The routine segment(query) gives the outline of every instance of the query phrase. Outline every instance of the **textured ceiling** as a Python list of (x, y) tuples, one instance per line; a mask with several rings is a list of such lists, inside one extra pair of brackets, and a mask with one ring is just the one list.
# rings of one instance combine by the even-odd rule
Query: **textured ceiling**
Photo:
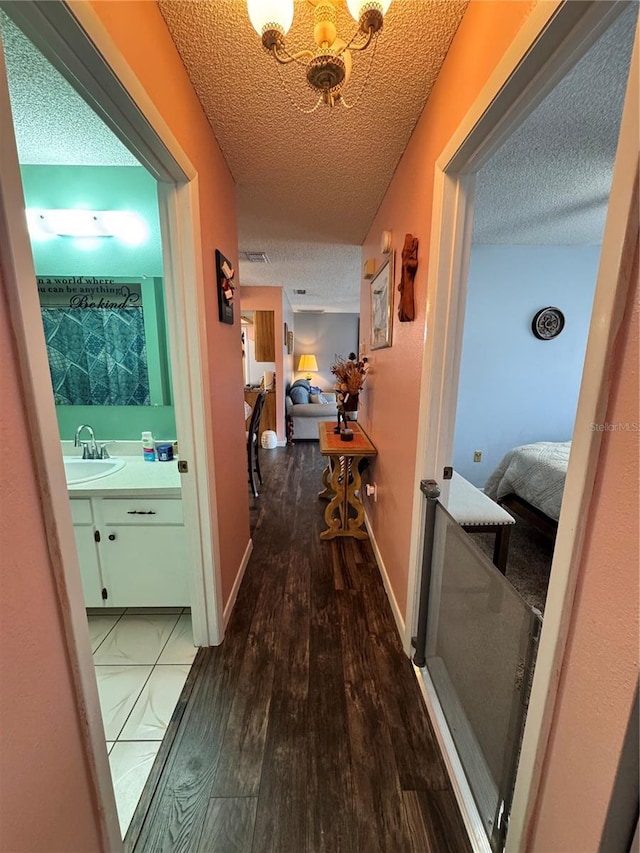
[[(204, 0), (194, 3), (160, 0), (159, 6), (237, 183), (240, 249), (265, 250), (274, 263), (262, 266), (240, 263), (240, 279), (243, 284), (283, 284), (295, 309), (314, 307), (312, 294), (318, 294), (327, 310), (359, 311), (360, 261), (359, 249), (417, 120), (426, 101), (467, 4), (467, 0), (394, 0), (385, 19), (369, 83), (354, 109), (322, 107), (309, 116), (296, 110), (283, 89), (276, 64), (266, 53), (248, 19), (244, 0)], [(286, 42), (298, 48), (312, 46), (311, 7), (305, 0), (296, 0), (294, 23)], [(281, 69), (299, 103), (309, 108), (315, 101), (298, 66)], [(354, 72), (345, 94), (353, 100), (359, 91), (370, 62), (371, 49), (354, 57)], [(357, 25), (340, 2), (338, 32), (349, 39)], [(307, 288), (308, 297), (293, 296), (293, 288)]]
[(477, 175), (473, 239), (474, 243), (525, 245), (599, 245), (602, 239), (637, 16), (637, 5), (633, 3), (604, 34)]
[(49, 165), (90, 165), (139, 166), (140, 164), (95, 113), (11, 21), (0, 10), (0, 25), (7, 69), (16, 138), (20, 162), (24, 164)]
[[(244, 0), (181, 2), (160, 5), (237, 182), (240, 250), (266, 250), (271, 264), (239, 263), (242, 284), (284, 285), (295, 310), (359, 311), (360, 245), (427, 97), (467, 1), (427, 3), (420, 0), (393, 0), (381, 37), (371, 80), (359, 104), (352, 111), (320, 109), (309, 117), (294, 110), (281, 86), (276, 69), (247, 21)], [(598, 243), (602, 232), (620, 113), (637, 9), (634, 3), (478, 175), (474, 241), (486, 243)], [(23, 164), (138, 165), (136, 160), (20, 32), (0, 13), (20, 157)], [(366, 53), (355, 57), (356, 67), (349, 87), (355, 96), (369, 60)], [(292, 39), (302, 44), (304, 2), (298, 1)], [(300, 98), (313, 102), (304, 83), (292, 84)], [(305, 297), (292, 294), (293, 289), (307, 289)], [(416, 56), (432, 58), (422, 63), (411, 59)]]

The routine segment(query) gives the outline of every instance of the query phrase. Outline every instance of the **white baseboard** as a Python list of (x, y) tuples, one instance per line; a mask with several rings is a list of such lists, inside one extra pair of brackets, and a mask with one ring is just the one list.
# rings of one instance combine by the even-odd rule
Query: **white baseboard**
[(388, 576), (385, 565), (378, 547), (367, 513), (365, 512), (365, 524), (379, 569), (387, 596), (391, 606), (392, 611), (401, 642), (404, 642), (405, 625), (405, 621), (401, 613)]
[(251, 555), (253, 550), (253, 543), (251, 538), (248, 543), (228, 601), (224, 609), (223, 618), (224, 629), (226, 629), (228, 622), (235, 604), (238, 592), (241, 584)]
[(474, 853), (491, 853), (491, 849), (486, 833), (451, 734), (434, 686), (427, 668), (420, 669), (413, 663), (413, 668), (435, 733), (457, 803)]

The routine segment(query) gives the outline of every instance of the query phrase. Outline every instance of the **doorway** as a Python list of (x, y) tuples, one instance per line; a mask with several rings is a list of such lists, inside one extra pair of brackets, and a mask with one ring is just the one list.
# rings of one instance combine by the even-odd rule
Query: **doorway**
[[(191, 284), (202, 276), (197, 264), (197, 186), (188, 162), (171, 139), (172, 151), (153, 133), (144, 113), (131, 99), (68, 8), (63, 3), (17, 4), (4, 7), (20, 29), (40, 47), (48, 60), (65, 69), (88, 102), (102, 105), (103, 115), (113, 107), (104, 90), (111, 86), (124, 111), (129, 110), (129, 123), (118, 114), (120, 136), (135, 151), (158, 184), (157, 200), (163, 244), (164, 299), (166, 306), (171, 371), (175, 385), (175, 415), (181, 455), (188, 467), (176, 486), (182, 489), (183, 515), (189, 572), (184, 581), (192, 611), (195, 645), (215, 645), (223, 639), (213, 468), (208, 442), (196, 442), (195, 436), (208, 434), (200, 390), (204, 385), (197, 303)], [(6, 77), (2, 63), (0, 87), (2, 98), (3, 130), (2, 185), (7, 227), (0, 236), (9, 274), (7, 282), (14, 326), (28, 387), (33, 389), (32, 411), (34, 442), (39, 448), (37, 461), (45, 494), (67, 495), (67, 485), (63, 465), (34, 268), (24, 217), (14, 215), (25, 208), (10, 114)], [(90, 769), (102, 808), (105, 848), (119, 850), (121, 837), (118, 825), (106, 751), (70, 509), (68, 501), (52, 500), (49, 505), (51, 550), (56, 555), (57, 583), (67, 607), (63, 609), (80, 710), (87, 720), (86, 733)], [(177, 629), (182, 613), (176, 615), (173, 629)], [(35, 282), (32, 289), (20, 285), (27, 281)], [(141, 135), (147, 139), (147, 149), (140, 144)], [(102, 516), (106, 525), (114, 521)], [(93, 86), (93, 98), (86, 94)], [(68, 70), (73, 65), (76, 76)]]
[[(473, 226), (466, 292), (452, 462), (456, 473), (503, 505), (517, 519), (511, 530), (506, 576), (529, 604), (543, 613), (582, 376), (609, 195), (634, 37), (635, 11), (632, 6), (615, 21), (476, 175)], [(491, 536), (479, 534), (473, 540), (490, 555)]]
[[(476, 174), (623, 11), (625, 4), (572, 9), (570, 4), (558, 4), (552, 8), (535, 10), (497, 73), (461, 125), (437, 163), (434, 199), (434, 233), (429, 278), (433, 301), (425, 350), (424, 389), (421, 406), (422, 444), (418, 452), (419, 464), (416, 479), (433, 479), (442, 483), (445, 504), (448, 496), (442, 469), (451, 464), (464, 318), (464, 284), (467, 278), (472, 228), (472, 209)], [(551, 583), (514, 794), (514, 802), (506, 843), (507, 849), (520, 850), (539, 776), (539, 758), (545, 747), (546, 725), (555, 699), (557, 662), (562, 652), (585, 526), (584, 517), (591, 495), (599, 439), (587, 425), (602, 421), (606, 398), (606, 367), (629, 284), (624, 262), (633, 235), (634, 189), (633, 175), (637, 175), (636, 110), (637, 99), (635, 74), (630, 74), (595, 298), (596, 316), (606, 322), (592, 326), (576, 420), (583, 428), (574, 440), (556, 546)], [(459, 800), (464, 813), (464, 800), (470, 793), (444, 718), (429, 684), (425, 697), (441, 734), (441, 745), (450, 758), (450, 771), (460, 779)], [(418, 496), (414, 505), (414, 554), (420, 554), (424, 524), (423, 498)], [(483, 850), (488, 842), (474, 805), (468, 812), (467, 826)], [(406, 645), (408, 651), (417, 615), (416, 586), (410, 582)], [(417, 558), (412, 580), (419, 578)]]

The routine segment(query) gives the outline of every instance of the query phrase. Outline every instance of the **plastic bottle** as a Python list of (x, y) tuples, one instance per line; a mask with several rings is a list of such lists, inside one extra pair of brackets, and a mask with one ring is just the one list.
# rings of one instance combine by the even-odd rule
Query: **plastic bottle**
[(144, 431), (142, 434), (142, 439), (143, 457), (145, 461), (155, 462), (156, 458), (156, 454), (155, 445), (151, 431)]

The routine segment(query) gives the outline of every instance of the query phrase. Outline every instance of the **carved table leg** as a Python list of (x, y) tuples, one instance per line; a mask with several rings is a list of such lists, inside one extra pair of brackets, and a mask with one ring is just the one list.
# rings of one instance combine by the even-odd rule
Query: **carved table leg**
[(325, 488), (317, 495), (320, 498), (329, 500), (334, 497), (334, 491), (331, 485), (331, 481), (333, 464), (333, 459), (329, 456), (327, 466), (324, 470), (322, 476), (322, 482)]
[[(345, 519), (348, 532), (345, 534), (360, 539), (364, 539), (368, 538), (367, 531), (362, 529), (364, 522), (364, 508), (360, 499), (361, 479), (358, 462), (358, 459), (353, 459), (350, 472), (352, 476), (347, 478), (345, 497)], [(356, 514), (355, 518), (349, 516), (349, 506), (355, 510)]]
[[(323, 475), (323, 482), (326, 487), (320, 496), (332, 498), (325, 510), (325, 521), (328, 528), (319, 535), (321, 539), (330, 539), (341, 536), (346, 536), (362, 539), (368, 538), (367, 532), (361, 528), (364, 520), (364, 510), (358, 496), (361, 483), (361, 479), (358, 467), (358, 457), (346, 456), (330, 457), (330, 464)], [(350, 517), (350, 507), (356, 511), (356, 518)]]

